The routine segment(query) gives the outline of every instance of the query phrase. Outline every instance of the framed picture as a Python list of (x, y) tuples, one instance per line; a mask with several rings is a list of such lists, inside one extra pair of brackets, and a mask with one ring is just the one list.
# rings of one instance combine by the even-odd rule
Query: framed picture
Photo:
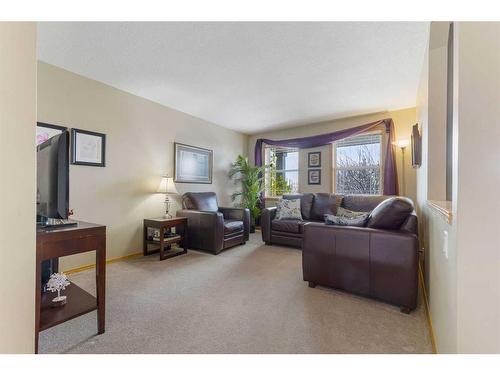
[(95, 166), (100, 167), (105, 167), (105, 150), (106, 136), (105, 134), (73, 128), (71, 131), (71, 163), (77, 165)]
[(177, 183), (199, 183), (210, 184), (212, 183), (213, 161), (213, 152), (214, 151), (198, 147), (183, 144), (174, 142), (174, 181)]
[(39, 122), (37, 122), (36, 131), (36, 146), (37, 146), (54, 136), (60, 134), (67, 129), (66, 127), (55, 125)]
[(412, 167), (417, 168), (421, 166), (422, 148), (422, 139), (419, 131), (418, 124), (415, 124), (412, 129), (411, 140), (411, 145)]
[(321, 167), (321, 152), (309, 152), (308, 155), (308, 167), (310, 168)]
[(320, 185), (321, 183), (321, 169), (309, 169), (308, 172), (308, 184), (311, 185)]

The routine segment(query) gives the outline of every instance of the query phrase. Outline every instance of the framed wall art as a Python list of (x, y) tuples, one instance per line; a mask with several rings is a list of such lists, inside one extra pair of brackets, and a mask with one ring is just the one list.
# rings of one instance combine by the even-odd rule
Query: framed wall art
[(105, 152), (106, 136), (105, 134), (73, 128), (71, 131), (71, 163), (77, 165), (81, 165), (101, 167), (105, 167)]
[(54, 136), (60, 134), (64, 131), (68, 129), (67, 128), (62, 126), (50, 124), (39, 122), (37, 122), (36, 131), (36, 146), (37, 146)]
[(308, 172), (308, 184), (311, 185), (320, 185), (321, 183), (321, 169), (309, 169)]
[(212, 182), (213, 166), (213, 151), (211, 150), (174, 142), (174, 181), (177, 183), (196, 183), (211, 184)]
[(308, 167), (310, 168), (314, 168), (321, 167), (321, 152), (319, 151), (317, 152), (309, 152), (308, 155)]

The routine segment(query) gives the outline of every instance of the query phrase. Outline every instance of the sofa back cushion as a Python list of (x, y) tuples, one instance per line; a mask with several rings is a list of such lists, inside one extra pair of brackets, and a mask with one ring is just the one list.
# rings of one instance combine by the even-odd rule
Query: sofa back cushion
[(301, 213), (303, 220), (307, 220), (311, 219), (311, 210), (313, 203), (314, 195), (311, 193), (304, 193), (302, 194), (285, 194), (283, 195), (283, 199), (300, 199)]
[(189, 192), (182, 195), (182, 204), (184, 209), (203, 211), (217, 212), (218, 208), (217, 195), (213, 192)]
[(391, 197), (382, 202), (371, 212), (366, 226), (371, 228), (395, 230), (399, 230), (414, 210), (413, 204), (410, 199), (403, 197)]
[(337, 208), (341, 205), (343, 196), (341, 195), (325, 193), (315, 193), (311, 211), (310, 219), (324, 221), (324, 214), (337, 215)]
[(363, 212), (369, 212), (373, 210), (382, 202), (391, 197), (390, 196), (378, 195), (345, 195), (342, 203), (342, 207), (352, 211)]

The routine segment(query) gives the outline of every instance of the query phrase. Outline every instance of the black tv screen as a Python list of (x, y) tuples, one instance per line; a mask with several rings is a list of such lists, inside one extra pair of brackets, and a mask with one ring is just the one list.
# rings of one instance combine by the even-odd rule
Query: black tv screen
[(37, 147), (37, 221), (43, 224), (48, 219), (67, 219), (69, 208), (69, 132), (65, 131), (49, 139)]

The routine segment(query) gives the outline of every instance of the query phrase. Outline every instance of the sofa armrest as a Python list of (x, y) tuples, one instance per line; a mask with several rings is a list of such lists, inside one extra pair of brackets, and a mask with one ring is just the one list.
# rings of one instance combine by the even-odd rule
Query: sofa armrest
[(188, 222), (188, 246), (199, 249), (211, 251), (217, 253), (223, 249), (224, 233), (224, 221), (223, 214), (219, 212), (188, 210), (177, 210), (177, 216), (186, 217)]
[(270, 208), (265, 208), (262, 210), (261, 219), (261, 224), (262, 240), (267, 244), (271, 244), (271, 224), (276, 215), (276, 211), (277, 211), (276, 207), (268, 207)]
[(243, 221), (244, 229), (244, 235), (245, 241), (249, 241), (250, 225), (250, 210), (247, 208), (223, 207), (219, 207), (219, 212), (223, 213), (224, 219), (239, 220)]

